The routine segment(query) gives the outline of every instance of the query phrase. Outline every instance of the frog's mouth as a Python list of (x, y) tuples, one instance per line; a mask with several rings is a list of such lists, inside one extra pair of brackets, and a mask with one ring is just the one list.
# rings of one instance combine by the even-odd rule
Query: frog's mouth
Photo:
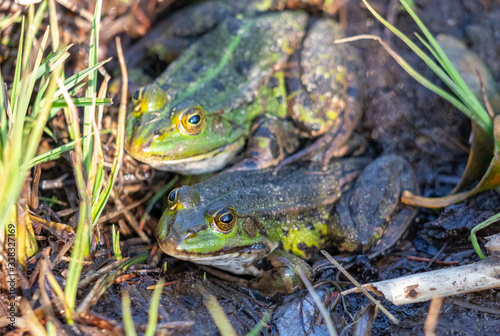
[(246, 274), (254, 276), (259, 276), (263, 272), (250, 265), (255, 261), (262, 259), (272, 251), (271, 247), (264, 244), (245, 245), (208, 253), (191, 252), (182, 248), (182, 247), (173, 236), (170, 236), (159, 244), (162, 250), (167, 254), (178, 259), (205, 265), (213, 266), (235, 274)]
[(180, 174), (189, 175), (195, 174), (197, 175), (216, 171), (221, 169), (227, 165), (244, 145), (244, 139), (242, 139), (218, 148), (209, 152), (189, 157), (180, 159), (169, 160), (165, 155), (148, 153), (143, 153), (140, 155), (136, 155), (136, 153), (130, 153), (130, 147), (128, 150), (131, 155), (143, 162), (148, 164), (154, 168), (159, 170), (175, 172)]

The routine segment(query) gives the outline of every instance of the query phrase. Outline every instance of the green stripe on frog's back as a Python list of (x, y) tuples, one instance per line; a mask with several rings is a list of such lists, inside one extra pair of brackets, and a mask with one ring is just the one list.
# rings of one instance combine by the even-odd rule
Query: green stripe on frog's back
[(225, 21), (214, 30), (192, 45), (179, 59), (172, 63), (167, 70), (157, 81), (172, 99), (166, 112), (174, 108), (180, 109), (186, 104), (197, 104), (203, 107), (207, 113), (215, 113), (221, 110), (229, 111), (252, 100), (261, 84), (273, 71), (273, 66), (284, 64), (288, 57), (289, 53), (299, 46), (302, 39), (307, 22), (307, 14), (299, 11), (284, 11), (286, 12), (267, 13), (254, 17), (240, 19), (232, 18)]

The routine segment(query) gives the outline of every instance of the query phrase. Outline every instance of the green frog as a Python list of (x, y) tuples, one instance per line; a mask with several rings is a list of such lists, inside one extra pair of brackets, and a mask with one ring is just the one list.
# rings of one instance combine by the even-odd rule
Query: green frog
[(402, 190), (417, 191), (417, 184), (411, 167), (404, 159), (395, 155), (386, 155), (372, 162), (365, 158), (333, 159), (324, 170), (318, 165), (309, 166), (289, 165), (274, 173), (272, 169), (223, 172), (201, 183), (175, 189), (168, 195), (168, 206), (159, 222), (156, 232), (158, 243), (164, 252), (176, 258), (216, 267), (235, 274), (245, 274), (257, 277), (247, 282), (248, 286), (270, 296), (280, 293), (290, 293), (303, 286), (296, 269), (312, 279), (311, 269), (305, 260), (310, 259), (321, 249), (332, 247), (341, 252), (369, 252), (371, 257), (378, 256), (391, 247), (402, 237), (416, 213), (416, 209), (399, 203)]
[[(335, 44), (334, 40), (343, 37), (342, 30), (336, 22), (328, 18), (314, 18), (302, 10), (270, 11), (273, 1), (212, 1), (189, 7), (173, 18), (165, 29), (189, 37), (190, 41), (163, 73), (151, 84), (136, 91), (133, 97), (133, 107), (127, 115), (126, 132), (126, 149), (133, 157), (158, 169), (187, 174), (199, 174), (220, 170), (233, 160), (246, 144), (247, 149), (242, 160), (235, 169), (261, 169), (276, 165), (291, 153), (297, 152), (300, 137), (316, 139), (313, 149), (326, 147), (325, 162), (347, 145), (360, 118), (358, 79), (359, 66), (356, 53), (348, 44)], [(190, 27), (195, 33), (188, 33)]]

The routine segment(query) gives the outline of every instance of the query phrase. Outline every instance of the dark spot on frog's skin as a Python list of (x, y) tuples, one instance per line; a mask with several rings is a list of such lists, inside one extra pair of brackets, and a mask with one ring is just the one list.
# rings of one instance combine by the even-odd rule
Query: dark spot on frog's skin
[(305, 253), (307, 259), (311, 258), (313, 256), (319, 252), (317, 247), (313, 246), (307, 246), (307, 244), (303, 242), (301, 242), (297, 244), (297, 248), (301, 250)]
[(226, 20), (226, 26), (228, 31), (230, 35), (234, 36), (237, 35), (239, 30), (241, 26), (241, 21), (237, 19), (233, 18), (231, 19)]
[(213, 80), (211, 84), (211, 86), (217, 90), (217, 91), (221, 92), (225, 90), (225, 88), (223, 84), (221, 82)]
[(288, 89), (287, 91), (291, 93), (297, 91), (299, 91), (301, 88), (301, 83), (299, 79), (295, 77), (291, 78), (287, 78), (287, 85)]
[(236, 71), (241, 75), (245, 76), (249, 74), (250, 69), (251, 69), (253, 64), (252, 61), (248, 60), (241, 60), (237, 62), (236, 67)]
[(279, 144), (274, 134), (270, 140), (270, 151), (272, 156), (275, 160), (279, 158), (281, 153)]
[(269, 78), (267, 85), (268, 88), (271, 89), (277, 88), (279, 84), (279, 80), (275, 77), (273, 76)]
[(258, 127), (253, 134), (256, 137), (270, 138), (274, 135), (273, 134), (269, 129), (268, 127)]
[(155, 136), (160, 136), (162, 134), (161, 131), (157, 130), (155, 130), (154, 133)]
[(286, 216), (287, 217), (285, 212), (280, 212), (276, 217), (277, 220), (281, 222), (284, 222), (286, 220)]
[(357, 98), (358, 96), (358, 91), (357, 87), (349, 87), (347, 90), (347, 96), (351, 98)]
[(320, 214), (318, 209), (312, 209), (308, 211), (308, 217), (314, 218), (318, 218)]
[(348, 114), (349, 121), (354, 121), (354, 116), (351, 112), (351, 114)]
[(184, 76), (184, 80), (186, 83), (190, 83), (194, 81), (195, 81), (195, 77), (193, 75), (187, 74)]
[(245, 219), (242, 226), (244, 231), (249, 238), (255, 238), (256, 236), (256, 228), (254, 224), (254, 221), (250, 218), (245, 218)]
[(192, 71), (196, 73), (197, 72), (198, 72), (203, 69), (203, 64), (201, 63), (197, 63), (193, 66)]
[(254, 263), (254, 266), (259, 270), (268, 270), (273, 268), (272, 265), (272, 263), (267, 259), (269, 258), (262, 258)]
[(278, 97), (277, 98), (278, 105), (279, 103), (281, 105), (283, 101), (283, 96), (280, 96)]
[(310, 230), (314, 230), (315, 228), (312, 222), (310, 221), (309, 220), (306, 224), (306, 228)]
[(248, 157), (251, 158), (258, 158), (259, 156), (259, 152), (255, 151), (252, 151), (248, 153)]
[(285, 237), (288, 237), (289, 233), (289, 230), (283, 229), (282, 232)]

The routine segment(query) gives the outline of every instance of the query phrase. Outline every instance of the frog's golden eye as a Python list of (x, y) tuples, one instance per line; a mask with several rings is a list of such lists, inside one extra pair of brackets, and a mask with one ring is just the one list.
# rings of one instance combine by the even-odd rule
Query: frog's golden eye
[(217, 212), (212, 222), (212, 227), (216, 230), (222, 233), (228, 233), (234, 229), (236, 222), (236, 214), (234, 210), (230, 208), (223, 208)]
[(178, 197), (180, 189), (181, 188), (175, 188), (177, 189), (173, 189), (168, 196), (168, 209), (171, 211), (175, 211), (177, 207)]
[(196, 135), (200, 133), (205, 125), (205, 113), (201, 107), (190, 107), (183, 112), (181, 116), (179, 127), (180, 131), (185, 134), (192, 135)]

